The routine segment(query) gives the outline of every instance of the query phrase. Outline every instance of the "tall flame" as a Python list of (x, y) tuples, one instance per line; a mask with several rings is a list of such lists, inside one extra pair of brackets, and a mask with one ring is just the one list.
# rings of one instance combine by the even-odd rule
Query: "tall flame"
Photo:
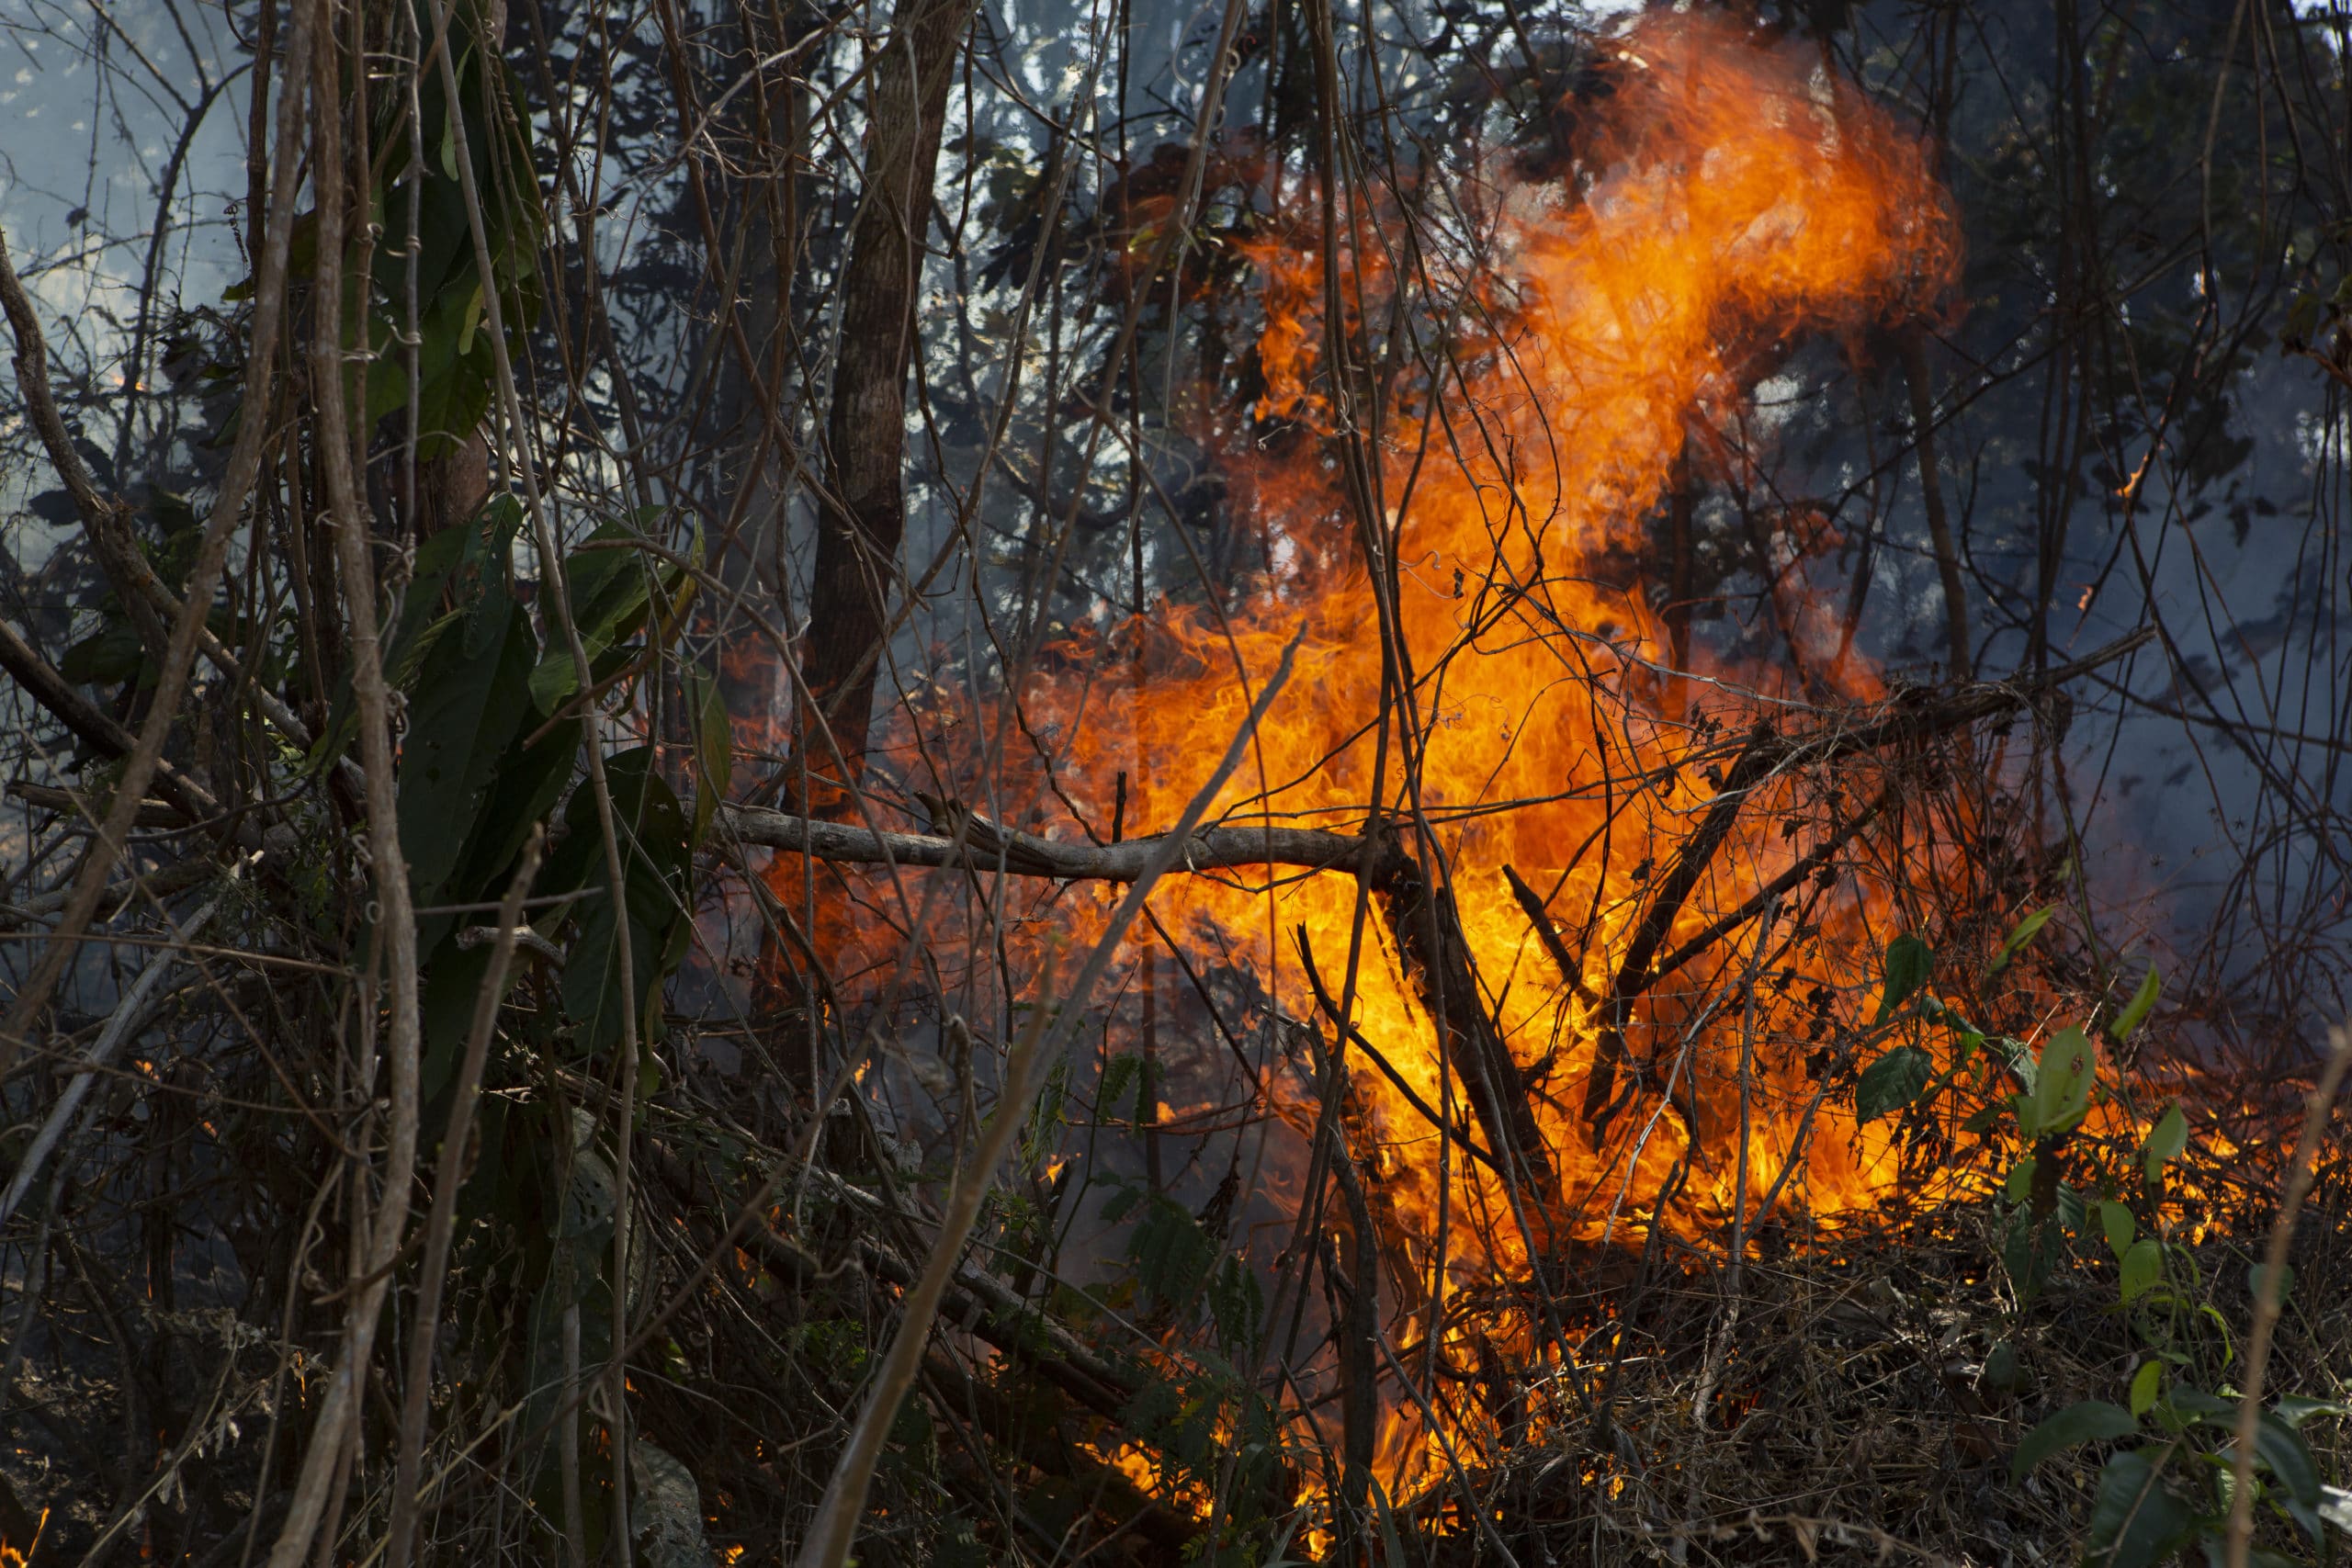
[[(1263, 276), (1262, 400), (1222, 418), (1281, 416), (1308, 429), (1278, 457), (1227, 454), (1228, 499), (1270, 540), (1266, 579), (1229, 614), (1173, 605), (1092, 641), (1019, 693), (1027, 732), (1053, 752), (1044, 831), (1105, 835), (1116, 795), (1131, 834), (1171, 822), (1223, 751), (1286, 643), (1303, 637), (1298, 670), (1216, 807), (1230, 820), (1357, 830), (1371, 814), (1429, 825), (1487, 1007), (1526, 1086), (1556, 1185), (1513, 1196), (1414, 1106), (1464, 1107), (1462, 1064), (1446, 1061), (1409, 963), (1351, 874), (1171, 878), (1154, 897), (1161, 924), (1184, 948), (1250, 968), (1271, 1004), (1294, 1020), (1317, 1019), (1295, 932), (1334, 996), (1353, 980), (1352, 1024), (1413, 1094), (1356, 1060), (1350, 1141), (1378, 1201), (1381, 1251), (1403, 1302), (1439, 1297), (1441, 1345), (1466, 1332), (1444, 1303), (1535, 1267), (1534, 1247), (1726, 1224), (1743, 1188), (1749, 1218), (1770, 1192), (1826, 1217), (1874, 1202), (1890, 1179), (1885, 1135), (1850, 1124), (1804, 1070), (1803, 1008), (1790, 1000), (1742, 1063), (1740, 1019), (1707, 1024), (1695, 996), (1651, 998), (1634, 1055), (1655, 1055), (1683, 1111), (1631, 1116), (1614, 1140), (1590, 1138), (1580, 1107), (1602, 1038), (1599, 1010), (1667, 854), (1719, 787), (1673, 765), (1692, 745), (1691, 694), (1731, 704), (1661, 666), (1670, 644), (1660, 613), (1610, 564), (1643, 555), (1645, 525), (1687, 461), (1722, 472), (1744, 459), (1711, 433), (1736, 426), (1773, 356), (1800, 334), (1857, 334), (1933, 304), (1952, 280), (1957, 254), (1950, 209), (1917, 142), (1794, 48), (1765, 48), (1730, 21), (1651, 17), (1608, 45), (1615, 91), (1581, 152), (1578, 186), (1504, 189), (1484, 219), (1453, 209), (1462, 243), (1406, 249), (1385, 223), (1340, 224), (1327, 256), (1319, 203), (1291, 198), (1295, 216), (1251, 254)], [(1781, 992), (1866, 986), (1867, 908), (1854, 896), (1815, 908), (1813, 935), (1781, 953)], [(1782, 831), (1790, 804), (1761, 785), (1714, 860), (1730, 902), (1792, 863), (1804, 847)], [(1395, 376), (1327, 375), (1327, 344), (1415, 332), (1419, 355)], [(1811, 634), (1801, 612), (1791, 628), (1816, 679), (1858, 698), (1878, 694), (1873, 674)], [(1508, 882), (1507, 866), (1546, 898), (1583, 973), (1563, 977)], [(1340, 433), (1348, 422), (1371, 430), (1370, 457), (1352, 489), (1340, 477)], [(1456, 301), (1448, 320), (1393, 309), (1401, 267), (1422, 294)], [(1311, 1088), (1302, 1072), (1267, 1081), (1277, 1110), (1301, 1118)], [(1387, 1438), (1390, 1473), (1410, 1471), (1422, 1439), (1400, 1418)], [(1410, 690), (1388, 688), (1382, 626), (1394, 625)], [(1361, 542), (1368, 532), (1389, 558), (1387, 610)], [(1668, 936), (1690, 937), (1706, 919), (1695, 899)], [(1329, 333), (1322, 310), (1336, 297), (1348, 319)], [(1335, 381), (1356, 386), (1355, 407), (1336, 409)], [(1804, 1174), (1781, 1174), (1809, 1137)]]

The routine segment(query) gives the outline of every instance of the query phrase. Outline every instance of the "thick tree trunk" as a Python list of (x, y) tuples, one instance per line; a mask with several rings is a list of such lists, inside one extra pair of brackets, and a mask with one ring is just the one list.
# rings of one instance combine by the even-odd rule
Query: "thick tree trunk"
[(840, 281), (840, 337), (827, 426), (824, 477), (804, 667), (807, 683), (832, 735), (830, 742), (812, 723), (802, 742), (818, 772), (844, 768), (852, 784), (861, 765), (905, 514), (903, 482), (905, 385), (915, 340), (914, 313), (947, 90), (973, 8), (972, 0), (903, 0), (872, 75), (865, 192)]

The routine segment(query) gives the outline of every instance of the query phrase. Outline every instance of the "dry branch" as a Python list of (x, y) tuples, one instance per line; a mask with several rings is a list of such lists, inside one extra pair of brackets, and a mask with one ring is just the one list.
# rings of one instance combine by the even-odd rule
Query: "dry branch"
[[(1070, 881), (1134, 882), (1158, 853), (1167, 835), (1130, 838), (1114, 844), (1082, 844), (1047, 839), (1007, 827), (950, 805), (951, 833), (918, 833), (875, 829), (728, 802), (718, 807), (718, 820), (738, 841), (839, 863), (939, 867)], [(2014, 713), (2052, 689), (2143, 646), (2153, 634), (2143, 630), (2032, 681), (1979, 683), (1946, 694), (1905, 692), (1861, 723), (1823, 726), (1797, 735), (1769, 739), (1756, 750), (1744, 784), (1729, 780), (1710, 808), (1768, 776), (1932, 736)], [(1186, 835), (1176, 857), (1182, 869), (1195, 874), (1261, 867), (1356, 871), (1366, 843), (1362, 835), (1306, 829), (1251, 826), (1204, 828)], [(1375, 878), (1390, 874), (1388, 862), (1375, 858)]]

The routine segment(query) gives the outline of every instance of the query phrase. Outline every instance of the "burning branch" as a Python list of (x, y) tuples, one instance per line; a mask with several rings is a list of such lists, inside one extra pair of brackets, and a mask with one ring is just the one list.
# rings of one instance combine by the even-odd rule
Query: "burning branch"
[[(1004, 827), (959, 807), (952, 814), (957, 829), (951, 836), (869, 829), (758, 807), (726, 804), (718, 808), (719, 818), (741, 843), (799, 853), (828, 862), (925, 867), (959, 867), (978, 873), (1125, 883), (1136, 882), (1163, 845), (1166, 836), (1128, 839), (1112, 845), (1082, 845), (1054, 840)], [(1268, 828), (1208, 828), (1191, 834), (1176, 855), (1183, 869), (1196, 874), (1255, 866), (1291, 866), (1317, 872), (1351, 866), (1362, 855), (1363, 840), (1355, 836), (1317, 830)]]
[[(1082, 844), (1053, 840), (1012, 829), (950, 802), (935, 805), (953, 825), (950, 833), (914, 833), (866, 829), (752, 806), (722, 803), (718, 818), (739, 842), (839, 863), (941, 867), (1068, 881), (1135, 882), (1154, 861), (1170, 835), (1130, 838), (1114, 844)], [(2154, 634), (2143, 629), (2034, 679), (1973, 684), (1941, 695), (1922, 692), (1901, 694), (1865, 724), (1823, 726), (1795, 736), (1768, 737), (1745, 750), (1709, 813), (1736, 805), (1768, 777), (1946, 733), (1984, 720), (2008, 716), (2048, 693), (2144, 645)], [(1199, 874), (1254, 867), (1288, 867), (1308, 872), (1353, 870), (1363, 863), (1365, 837), (1318, 829), (1251, 826), (1203, 828), (1184, 836), (1174, 856), (1184, 871)], [(1384, 885), (1396, 874), (1389, 858), (1374, 855), (1374, 881)], [(1677, 966), (1690, 955), (1677, 952)]]
[[(2145, 628), (2033, 680), (1973, 685), (1937, 698), (1908, 692), (1898, 695), (1884, 716), (1850, 729), (1831, 726), (1800, 737), (1777, 737), (1761, 722), (1753, 729), (1699, 827), (1678, 851), (1621, 962), (1603, 1010), (1602, 1030), (1583, 1109), (1594, 1146), (1634, 1091), (1615, 1092), (1615, 1078), (1625, 1055), (1624, 1034), (1633, 1004), (1668, 970), (1694, 955), (1690, 943), (1678, 950), (1667, 966), (1653, 964), (1679, 911), (1755, 788), (1775, 775), (1864, 752), (1926, 739), (1989, 718), (2008, 716), (2065, 682), (2143, 646), (2154, 634)], [(1718, 937), (1737, 922), (1713, 931)]]

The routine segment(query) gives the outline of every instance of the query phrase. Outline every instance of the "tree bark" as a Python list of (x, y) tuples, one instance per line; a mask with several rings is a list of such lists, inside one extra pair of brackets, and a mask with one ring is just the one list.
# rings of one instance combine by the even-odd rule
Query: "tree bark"
[(903, 483), (905, 384), (916, 338), (914, 319), (937, 156), (955, 60), (972, 16), (973, 0), (902, 0), (872, 75), (865, 192), (840, 281), (840, 336), (827, 425), (824, 472), (804, 665), (807, 685), (833, 737), (830, 745), (812, 722), (800, 741), (821, 770), (839, 761), (852, 785), (862, 763), (893, 577), (906, 518)]

